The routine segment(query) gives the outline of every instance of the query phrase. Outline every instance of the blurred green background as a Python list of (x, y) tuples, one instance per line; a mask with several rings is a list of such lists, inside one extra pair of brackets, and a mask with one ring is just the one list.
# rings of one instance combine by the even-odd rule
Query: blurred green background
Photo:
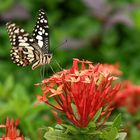
[[(0, 0), (0, 123), (4, 122), (6, 116), (15, 117), (13, 118), (21, 117), (20, 127), (23, 134), (34, 140), (40, 139), (43, 127), (55, 124), (55, 120), (51, 112), (51, 109), (47, 106), (42, 104), (35, 106), (37, 94), (42, 93), (39, 87), (34, 86), (35, 83), (41, 82), (40, 68), (32, 71), (30, 66), (21, 68), (12, 63), (10, 56), (10, 49), (11, 47), (5, 26), (5, 22), (12, 21), (18, 25), (26, 30), (27, 32), (32, 33), (36, 20), (39, 8), (44, 8), (49, 21), (50, 31), (50, 50), (54, 49), (53, 56), (63, 68), (69, 68), (72, 64), (72, 58), (86, 59), (94, 62), (95, 63), (120, 63), (120, 68), (123, 72), (122, 78), (131, 80), (135, 83), (140, 84), (140, 4), (139, 0), (82, 0), (29, 0), (6, 0), (4, 1)], [(53, 59), (51, 64), (55, 72), (60, 70)], [(47, 77), (51, 76), (53, 73), (49, 66), (47, 66)]]

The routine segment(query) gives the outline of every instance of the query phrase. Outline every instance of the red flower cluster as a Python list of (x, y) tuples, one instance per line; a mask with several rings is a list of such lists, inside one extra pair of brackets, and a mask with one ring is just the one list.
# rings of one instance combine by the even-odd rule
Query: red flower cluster
[(121, 75), (122, 73), (123, 72), (119, 70), (119, 65), (117, 62), (115, 65), (109, 64), (103, 64), (100, 66), (100, 70), (103, 71), (103, 72), (108, 74), (109, 73), (112, 75)]
[(123, 87), (122, 88), (115, 98), (115, 104), (119, 107), (125, 107), (129, 113), (133, 113), (132, 114), (137, 112), (140, 108), (140, 86), (133, 85), (130, 81), (126, 81), (123, 83)]
[[(110, 104), (118, 90), (119, 90), (119, 84), (114, 85), (114, 88), (112, 85), (113, 80), (117, 78), (112, 76), (111, 77), (109, 73), (108, 72), (103, 70), (103, 66), (102, 69), (100, 64), (93, 66), (92, 62), (86, 61), (81, 61), (78, 59), (74, 59), (72, 68), (67, 70), (64, 70), (55, 74), (51, 77), (42, 81), (43, 87), (42, 86), (43, 94), (44, 95), (38, 95), (37, 97), (40, 102), (44, 102), (61, 111), (65, 113), (69, 120), (75, 125), (82, 128), (82, 127), (86, 127), (90, 121), (101, 107), (105, 107), (101, 114), (107, 115), (105, 116), (108, 117), (112, 109)], [(56, 105), (54, 102), (52, 102), (52, 97), (56, 101)]]
[(0, 140), (24, 140), (24, 137), (22, 136), (20, 136), (20, 132), (21, 131), (17, 130), (16, 126), (17, 127), (19, 123), (19, 119), (17, 119), (14, 123), (14, 121), (12, 118), (10, 121), (8, 117), (6, 120), (6, 124), (4, 125), (0, 125), (0, 128), (5, 128), (6, 130), (6, 134), (4, 137), (3, 135), (1, 139), (0, 137)]

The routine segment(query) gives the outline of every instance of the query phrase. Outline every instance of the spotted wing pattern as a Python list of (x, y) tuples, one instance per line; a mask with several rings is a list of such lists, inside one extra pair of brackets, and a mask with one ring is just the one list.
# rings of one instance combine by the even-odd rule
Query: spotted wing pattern
[(37, 20), (35, 27), (33, 31), (33, 34), (32, 35), (35, 40), (38, 44), (41, 49), (44, 53), (49, 53), (49, 30), (48, 21), (46, 16), (44, 10), (40, 9), (42, 10), (39, 10), (39, 12)]
[(23, 30), (25, 29), (19, 28), (19, 27), (14, 24), (16, 23), (10, 23), (10, 22), (6, 24), (7, 29), (9, 36), (12, 47), (13, 46), (10, 53), (12, 61), (14, 62), (12, 63), (15, 63), (19, 66), (26, 66), (34, 62), (37, 56), (37, 52), (38, 53), (34, 46), (35, 46), (35, 42), (33, 38), (30, 37), (28, 33)]

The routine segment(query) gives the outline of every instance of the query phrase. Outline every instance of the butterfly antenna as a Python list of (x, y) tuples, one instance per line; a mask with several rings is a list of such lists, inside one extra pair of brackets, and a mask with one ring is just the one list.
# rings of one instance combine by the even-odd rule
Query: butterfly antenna
[(40, 70), (41, 81), (42, 81), (44, 77), (42, 73), (42, 66)]
[(45, 66), (46, 70), (46, 77), (48, 77), (49, 76), (48, 71), (48, 67)]
[(47, 64), (49, 65), (51, 69), (54, 74), (56, 73), (52, 67), (51, 64)]
[(45, 64), (42, 69), (43, 69), (42, 71), (43, 79), (45, 77), (45, 73), (46, 69)]
[(64, 45), (66, 42), (67, 44), (67, 40), (64, 41), (64, 42), (59, 45), (59, 46), (54, 48), (52, 51), (53, 53), (54, 51), (55, 50), (60, 47)]

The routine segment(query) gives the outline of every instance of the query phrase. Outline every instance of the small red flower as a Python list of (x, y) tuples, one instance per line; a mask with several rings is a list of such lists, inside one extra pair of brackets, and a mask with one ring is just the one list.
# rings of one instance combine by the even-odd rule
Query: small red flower
[[(112, 110), (112, 109), (110, 105), (112, 100), (119, 89), (119, 85), (117, 83), (113, 88), (112, 84), (113, 80), (117, 78), (112, 76), (111, 77), (109, 71), (108, 73), (103, 71), (103, 67), (102, 69), (100, 69), (101, 65), (100, 64), (93, 66), (92, 62), (86, 61), (81, 61), (78, 59), (74, 59), (72, 68), (67, 70), (64, 70), (55, 74), (51, 77), (42, 81), (43, 87), (42, 86), (43, 94), (37, 97), (40, 102), (44, 102), (48, 104), (56, 109), (61, 111), (65, 113), (68, 119), (75, 125), (79, 127), (86, 127), (91, 120), (95, 115), (100, 108), (104, 107), (104, 109), (101, 115), (106, 115), (106, 117), (109, 117), (109, 115)], [(52, 102), (52, 97), (56, 101), (56, 105), (54, 102)]]
[(137, 112), (140, 108), (140, 86), (136, 85), (134, 85), (129, 81), (125, 81), (123, 84), (123, 86), (121, 90), (119, 92), (115, 98), (115, 104), (119, 107), (125, 107), (129, 113), (133, 113), (132, 114)]
[(1, 139), (0, 137), (0, 140), (24, 140), (24, 137), (22, 136), (20, 136), (20, 131), (15, 127), (17, 127), (19, 123), (19, 119), (17, 119), (14, 123), (14, 121), (12, 118), (10, 121), (8, 117), (6, 120), (6, 124), (4, 125), (0, 125), (0, 128), (5, 128), (6, 132), (6, 134), (4, 137), (3, 135)]
[(109, 73), (112, 75), (121, 75), (122, 73), (123, 72), (119, 70), (119, 65), (117, 62), (115, 65), (109, 64), (103, 64), (100, 66), (100, 70), (103, 71), (103, 72), (108, 74)]

